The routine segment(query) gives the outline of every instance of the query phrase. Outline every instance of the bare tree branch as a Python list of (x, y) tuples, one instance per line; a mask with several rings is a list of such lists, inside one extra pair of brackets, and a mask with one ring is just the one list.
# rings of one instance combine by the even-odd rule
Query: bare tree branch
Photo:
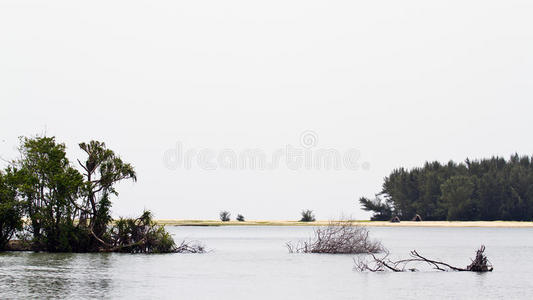
[(482, 245), (476, 252), (476, 256), (472, 263), (465, 268), (456, 267), (444, 262), (429, 259), (421, 255), (415, 250), (411, 251), (410, 254), (411, 258), (395, 261), (388, 259), (388, 252), (383, 258), (379, 258), (372, 254), (371, 255), (373, 260), (368, 261), (363, 257), (359, 257), (353, 260), (355, 264), (354, 269), (362, 272), (366, 271), (375, 272), (387, 271), (388, 270), (396, 272), (413, 271), (417, 271), (417, 269), (409, 266), (415, 263), (422, 262), (440, 271), (455, 271), (488, 272), (492, 271), (493, 267), (484, 254), (485, 246)]

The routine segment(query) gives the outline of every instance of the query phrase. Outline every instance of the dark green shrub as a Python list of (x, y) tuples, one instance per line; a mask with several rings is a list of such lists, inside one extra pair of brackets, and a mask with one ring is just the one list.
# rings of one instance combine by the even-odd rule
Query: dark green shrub
[(135, 219), (129, 218), (122, 218), (116, 221), (109, 231), (107, 236), (110, 240), (110, 246), (107, 251), (119, 252), (138, 253), (200, 253), (204, 252), (204, 247), (197, 244), (191, 244), (184, 241), (177, 247), (170, 233), (165, 230), (164, 226), (160, 226), (153, 222), (151, 211), (145, 211), (140, 217)]
[(220, 220), (224, 222), (230, 221), (231, 215), (228, 211), (222, 211), (221, 213), (220, 211), (219, 217), (220, 215)]
[(312, 210), (304, 210), (301, 212), (302, 218), (299, 220), (302, 222), (314, 222), (316, 220), (315, 217), (315, 216)]
[(0, 172), (0, 250), (4, 250), (8, 242), (12, 238), (16, 231), (22, 229), (22, 208), (16, 197), (16, 190), (13, 186), (9, 177)]
[(112, 227), (109, 235), (111, 239), (112, 246), (111, 250), (119, 252), (140, 253), (165, 253), (174, 252), (175, 247), (175, 243), (170, 234), (165, 230), (163, 226), (159, 226), (154, 223), (152, 219), (152, 215), (150, 211), (145, 211), (140, 217), (135, 219), (129, 218), (122, 218), (116, 221)]

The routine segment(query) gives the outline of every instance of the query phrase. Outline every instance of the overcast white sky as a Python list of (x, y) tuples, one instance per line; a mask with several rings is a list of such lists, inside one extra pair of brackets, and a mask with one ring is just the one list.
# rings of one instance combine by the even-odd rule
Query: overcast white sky
[[(154, 211), (157, 218), (217, 219), (220, 209), (243, 214), (250, 219), (297, 219), (302, 208), (314, 209), (319, 220), (343, 215), (368, 218), (359, 208), (357, 198), (379, 192), (383, 178), (396, 166), (417, 167), (427, 160), (449, 161), (500, 155), (507, 157), (514, 152), (532, 155), (533, 61), (533, 1), (412, 1), (315, 1), (305, 0), (261, 1), (152, 1), (0, 1), (0, 156), (5, 159), (16, 158), (17, 137), (45, 132), (66, 143), (71, 159), (81, 157), (77, 142), (100, 139), (137, 168), (139, 182), (122, 184), (113, 208), (114, 215), (133, 216), (145, 207)], [(237, 153), (256, 147), (268, 154), (287, 145), (300, 146), (300, 135), (308, 129), (318, 135), (314, 149), (359, 149), (366, 170), (292, 170), (284, 166), (270, 170), (205, 170), (199, 167), (167, 169), (163, 161), (164, 152), (181, 143), (185, 149), (232, 149)]]

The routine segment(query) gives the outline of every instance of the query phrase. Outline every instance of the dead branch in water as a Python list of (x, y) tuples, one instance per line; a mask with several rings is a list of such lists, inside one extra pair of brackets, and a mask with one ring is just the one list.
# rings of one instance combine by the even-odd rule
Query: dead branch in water
[(469, 266), (467, 266), (467, 271), (480, 272), (485, 272), (494, 270), (492, 265), (488, 259), (484, 254), (485, 248), (486, 247), (482, 245), (476, 252), (476, 256), (475, 258)]
[(373, 254), (371, 254), (373, 260), (369, 261), (365, 258), (354, 259), (355, 265), (354, 269), (361, 272), (366, 271), (374, 272), (391, 271), (395, 272), (416, 271), (418, 270), (413, 267), (409, 267), (410, 265), (421, 262), (426, 264), (440, 271), (460, 271), (483, 272), (489, 272), (493, 270), (493, 267), (487, 258), (484, 253), (486, 247), (482, 245), (476, 252), (476, 256), (472, 263), (465, 268), (455, 267), (444, 262), (429, 259), (421, 255), (415, 250), (411, 251), (410, 254), (411, 258), (402, 260), (395, 261), (388, 259), (389, 253), (387, 253), (384, 257), (380, 258), (377, 257)]
[(317, 228), (314, 232), (314, 237), (307, 241), (299, 242), (294, 245), (289, 241), (286, 245), (290, 253), (319, 253), (342, 254), (373, 253), (384, 252), (384, 248), (380, 242), (371, 240), (367, 228), (359, 225), (354, 225), (348, 221), (332, 221), (324, 228)]
[(206, 251), (205, 247), (201, 244), (188, 242), (184, 240), (185, 241), (182, 241), (180, 245), (174, 248), (174, 252), (177, 253), (205, 253)]

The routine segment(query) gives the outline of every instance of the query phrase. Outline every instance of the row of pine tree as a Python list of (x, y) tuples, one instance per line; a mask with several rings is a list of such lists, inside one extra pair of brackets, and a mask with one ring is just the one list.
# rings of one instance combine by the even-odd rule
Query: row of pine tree
[(444, 165), (438, 162), (428, 162), (422, 167), (409, 170), (402, 168), (394, 170), (390, 175), (385, 178), (381, 192), (372, 199), (363, 197), (359, 200), (364, 210), (374, 211), (373, 220), (388, 220), (397, 215), (402, 220), (410, 219), (418, 214), (425, 220), (507, 220), (528, 221), (533, 219), (533, 162), (531, 157), (514, 154), (509, 160), (499, 157), (472, 161), (467, 159), (464, 163), (456, 163), (452, 161)]

